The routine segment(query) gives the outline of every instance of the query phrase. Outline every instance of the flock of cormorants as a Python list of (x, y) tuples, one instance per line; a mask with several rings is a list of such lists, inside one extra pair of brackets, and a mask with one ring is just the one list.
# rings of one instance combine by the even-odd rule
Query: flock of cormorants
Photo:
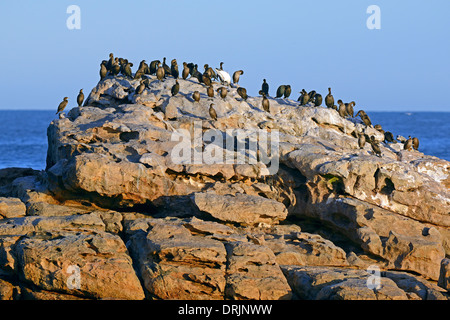
[[(127, 78), (141, 80), (134, 94), (142, 94), (145, 88), (149, 86), (149, 79), (144, 75), (155, 75), (160, 82), (169, 76), (177, 79), (171, 90), (172, 96), (178, 95), (180, 87), (178, 80), (180, 75), (176, 58), (172, 60), (170, 67), (166, 64), (166, 57), (163, 61), (155, 60), (148, 64), (142, 59), (137, 70), (133, 76), (132, 70), (133, 64), (126, 59), (115, 57), (111, 52), (108, 60), (103, 60), (100, 65), (100, 81), (109, 76), (115, 77), (120, 74)], [(202, 84), (206, 85), (206, 92), (209, 98), (213, 98), (216, 91), (222, 99), (226, 98), (228, 91), (227, 87), (232, 83), (237, 85), (244, 70), (234, 71), (232, 78), (223, 68), (223, 61), (218, 68), (211, 68), (208, 64), (204, 65), (204, 73), (198, 72), (198, 64), (183, 62), (182, 79), (195, 78)], [(336, 110), (342, 118), (359, 116), (366, 126), (372, 127), (371, 121), (369, 117), (364, 110), (360, 110), (354, 115), (355, 102), (344, 103), (340, 98), (335, 106), (335, 101), (330, 88), (328, 88), (328, 94), (325, 98), (326, 107)], [(406, 139), (398, 135), (396, 140), (390, 131), (384, 131), (380, 125), (376, 125), (372, 128), (384, 133), (384, 143), (397, 143), (397, 140), (403, 143), (405, 150), (419, 149), (419, 140), (415, 137)], [(303, 88), (297, 101), (301, 102), (299, 106), (321, 106), (323, 101), (322, 95), (314, 90), (307, 92)], [(381, 149), (379, 143), (374, 136), (369, 137), (360, 131), (357, 135), (359, 148), (364, 148), (366, 142), (370, 144), (374, 153), (381, 158)], [(269, 90), (269, 85), (264, 78), (259, 94), (263, 97), (261, 104), (263, 110), (270, 113)], [(291, 94), (292, 90), (290, 85), (281, 85), (277, 88), (275, 99), (287, 99)], [(238, 86), (237, 91), (238, 95), (245, 101), (248, 97), (247, 92), (244, 87)], [(68, 103), (68, 97), (64, 97), (57, 110), (57, 114), (63, 111)], [(84, 99), (83, 89), (81, 89), (77, 97), (77, 106), (82, 106)], [(210, 117), (216, 121), (217, 115), (212, 103), (209, 109)], [(200, 91), (195, 91), (191, 98), (196, 102), (200, 102)], [(222, 86), (214, 90), (213, 81), (220, 81)]]

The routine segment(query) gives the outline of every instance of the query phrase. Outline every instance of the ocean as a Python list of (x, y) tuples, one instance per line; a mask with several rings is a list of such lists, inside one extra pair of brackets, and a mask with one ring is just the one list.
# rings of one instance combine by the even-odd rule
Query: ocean
[[(44, 170), (46, 165), (47, 141), (47, 128), (51, 121), (57, 118), (54, 111), (28, 111), (22, 110), (18, 111), (0, 110), (0, 169), (12, 167), (32, 168), (38, 170)], [(367, 112), (373, 125), (380, 124), (384, 130), (393, 132), (394, 136), (401, 135), (407, 138), (409, 135), (419, 138), (420, 142), (419, 150), (426, 154), (435, 156), (450, 161), (450, 113), (442, 112)]]

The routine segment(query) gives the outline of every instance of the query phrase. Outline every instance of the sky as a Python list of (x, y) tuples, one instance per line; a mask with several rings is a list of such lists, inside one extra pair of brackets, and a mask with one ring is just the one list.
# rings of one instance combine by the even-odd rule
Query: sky
[[(86, 96), (99, 80), (99, 65), (102, 60), (107, 60), (110, 52), (134, 62), (133, 72), (142, 60), (149, 61), (176, 58), (180, 67), (184, 61), (197, 63), (201, 72), (205, 63), (217, 68), (222, 60), (225, 68), (230, 74), (237, 70), (244, 70), (239, 83), (252, 96), (258, 95), (263, 79), (267, 79), (270, 86), (270, 94), (274, 95), (279, 85), (290, 84), (293, 90), (291, 98), (297, 99), (301, 90), (315, 90), (325, 96), (330, 86), (336, 100), (356, 101), (355, 109), (370, 111), (450, 111), (450, 99), (446, 98), (450, 89), (450, 0), (375, 0), (255, 1), (167, 0), (163, 1), (67, 0), (0, 1), (0, 34), (1, 46), (0, 109), (56, 109), (64, 96), (69, 96), (69, 108), (74, 106), (79, 89), (83, 88)], [(66, 21), (72, 15), (66, 11), (71, 4), (80, 7), (80, 29), (68, 29)], [(380, 29), (369, 29), (366, 22), (373, 15), (366, 10), (371, 4), (380, 7)]]

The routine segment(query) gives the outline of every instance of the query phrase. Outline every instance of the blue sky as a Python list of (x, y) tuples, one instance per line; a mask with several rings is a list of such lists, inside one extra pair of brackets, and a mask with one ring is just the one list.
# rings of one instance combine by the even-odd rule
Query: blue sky
[[(134, 71), (141, 60), (177, 59), (180, 66), (184, 61), (217, 67), (222, 60), (225, 68), (230, 74), (239, 69), (245, 70), (239, 84), (246, 87), (250, 95), (257, 95), (264, 77), (268, 80), (273, 95), (280, 84), (290, 84), (293, 88), (292, 98), (297, 99), (300, 89), (315, 90), (325, 95), (328, 87), (332, 87), (334, 96), (345, 101), (356, 101), (356, 109), (363, 108), (369, 111), (450, 111), (450, 99), (446, 98), (450, 89), (450, 0), (421, 1), (411, 0), (374, 0), (258, 1), (199, 1), (195, 0), (145, 1), (56, 1), (42, 0), (38, 1), (1, 1), (0, 6), (0, 28), (2, 72), (0, 79), (1, 94), (0, 109), (55, 109), (64, 96), (69, 96), (69, 107), (73, 106), (80, 87), (87, 93), (98, 83), (99, 64), (111, 52), (135, 63)], [(81, 8), (81, 30), (70, 30), (66, 27), (67, 7), (73, 4)], [(366, 12), (368, 5), (378, 5), (381, 10), (381, 30), (369, 30), (365, 24), (369, 16)]]

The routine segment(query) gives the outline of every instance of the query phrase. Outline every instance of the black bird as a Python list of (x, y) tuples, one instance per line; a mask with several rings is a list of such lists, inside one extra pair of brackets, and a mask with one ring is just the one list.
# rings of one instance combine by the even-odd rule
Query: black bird
[(77, 100), (78, 106), (82, 106), (82, 104), (84, 100), (84, 96), (83, 89), (80, 89), (78, 96), (77, 95)]
[(239, 70), (235, 72), (234, 73), (232, 79), (233, 77), (233, 83), (238, 84), (240, 76), (245, 73), (244, 72), (243, 70)]
[(105, 60), (104, 59), (100, 65), (100, 70), (99, 72), (100, 76), (100, 80), (103, 80), (107, 75), (108, 71), (106, 67), (107, 61)]
[(200, 95), (199, 91), (195, 91), (192, 96), (192, 97), (195, 102), (199, 102), (200, 100)]
[(214, 89), (212, 85), (207, 88), (207, 93), (208, 97), (213, 98), (214, 98)]
[(241, 87), (240, 86), (237, 90), (237, 92), (239, 95), (240, 96), (246, 101), (248, 97), (247, 92), (247, 90), (245, 88)]
[(305, 105), (309, 102), (310, 98), (309, 94), (304, 90), (306, 89), (302, 89), (301, 93), (303, 94), (299, 97), (298, 101), (300, 101), (300, 105)]
[(397, 142), (394, 138), (394, 137), (392, 133), (388, 131), (387, 130), (384, 134), (385, 140), (385, 142), (392, 143), (397, 143)]
[(371, 136), (370, 141), (370, 143), (372, 147), (373, 152), (379, 157), (381, 157), (381, 149), (379, 143), (376, 141), (374, 136)]
[(284, 85), (280, 85), (277, 90), (276, 94), (276, 98), (279, 98), (283, 96), (285, 92), (286, 88), (286, 86)]
[(419, 139), (416, 137), (414, 137), (413, 140), (413, 148), (416, 150), (418, 150), (419, 146)]
[(321, 105), (323, 100), (322, 97), (322, 95), (317, 93), (314, 98), (314, 103), (316, 107), (317, 105), (317, 107)]
[(126, 65), (124, 65), (123, 72), (123, 74), (127, 77), (132, 78), (132, 72), (131, 67), (134, 65), (131, 63), (126, 63)]
[(211, 86), (212, 82), (211, 83), (211, 79), (208, 73), (206, 71), (202, 76), (202, 82), (207, 86)]
[(261, 93), (263, 97), (262, 104), (263, 110), (269, 113), (270, 113), (270, 103), (266, 96), (264, 92), (260, 91), (260, 93)]
[(178, 94), (180, 87), (178, 80), (176, 80), (176, 83), (172, 86), (171, 91), (172, 96), (176, 96), (174, 95)]
[(178, 65), (176, 59), (173, 59), (171, 62), (171, 74), (176, 80), (179, 76), (179, 74)]
[(139, 85), (138, 86), (135, 91), (136, 94), (142, 94), (146, 86), (144, 81), (146, 80), (141, 80)]
[(63, 111), (67, 105), (68, 103), (68, 97), (64, 97), (63, 101), (59, 104), (56, 114), (57, 114)]
[(155, 75), (157, 71), (158, 67), (161, 62), (159, 60), (155, 60), (151, 62), (149, 68), (150, 75)]
[(328, 108), (333, 108), (334, 104), (334, 98), (332, 94), (331, 93), (331, 88), (328, 88), (329, 93), (328, 94), (325, 98), (325, 103)]
[(188, 67), (186, 62), (183, 62), (183, 66), (182, 77), (185, 81), (186, 80), (190, 74), (190, 70), (189, 67)]
[(171, 75), (171, 69), (166, 63), (166, 57), (164, 57), (163, 60), (163, 67), (165, 72), (165, 76), (170, 75)]
[(288, 99), (291, 93), (291, 87), (290, 85), (286, 85), (285, 87), (284, 96), (285, 100), (287, 97)]
[(214, 108), (213, 109), (214, 104), (212, 103), (210, 106), (209, 110), (209, 114), (211, 118), (215, 121), (217, 121), (217, 114)]
[(266, 83), (266, 79), (263, 79), (263, 82), (261, 91), (267, 96), (269, 95), (269, 86), (267, 82)]

